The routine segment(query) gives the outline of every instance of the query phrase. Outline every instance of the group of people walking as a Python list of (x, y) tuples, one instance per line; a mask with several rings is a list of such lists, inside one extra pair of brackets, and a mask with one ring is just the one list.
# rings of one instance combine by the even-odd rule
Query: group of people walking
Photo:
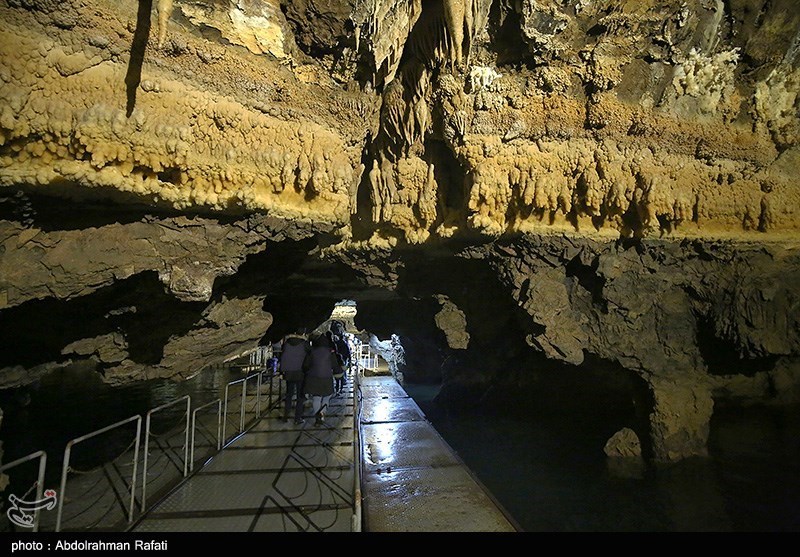
[(331, 397), (341, 392), (344, 386), (351, 356), (349, 347), (342, 334), (335, 334), (330, 330), (309, 339), (302, 329), (284, 337), (281, 345), (280, 362), (280, 370), (286, 382), (286, 392), (284, 400), (284, 421), (288, 422), (293, 414), (296, 425), (304, 423), (303, 417), (306, 395), (310, 396), (316, 425), (323, 425), (325, 416), (325, 412)]

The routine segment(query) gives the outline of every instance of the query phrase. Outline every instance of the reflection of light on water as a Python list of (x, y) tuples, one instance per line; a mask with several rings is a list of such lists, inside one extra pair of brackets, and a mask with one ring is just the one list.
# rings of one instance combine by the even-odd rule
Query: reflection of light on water
[(165, 381), (154, 385), (153, 386), (151, 392), (152, 402), (153, 406), (159, 406), (166, 403), (171, 402), (181, 397), (180, 388), (179, 383), (172, 381)]

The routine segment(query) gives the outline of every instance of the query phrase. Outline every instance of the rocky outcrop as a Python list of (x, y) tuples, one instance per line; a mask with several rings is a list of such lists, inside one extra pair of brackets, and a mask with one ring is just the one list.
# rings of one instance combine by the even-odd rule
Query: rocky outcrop
[(628, 248), (619, 243), (600, 244), (563, 236), (533, 243), (525, 240), (491, 247), (502, 280), (510, 286), (519, 304), (530, 316), (536, 331), (527, 341), (553, 358), (580, 365), (586, 353), (602, 357), (637, 372), (647, 382), (655, 400), (649, 422), (655, 458), (667, 461), (704, 453), (715, 393), (724, 399), (725, 385), (740, 373), (760, 373), (771, 385), (787, 373), (774, 367), (776, 357), (788, 358), (796, 370), (799, 325), (793, 310), (800, 298), (797, 251), (783, 245), (686, 242), (638, 242)]
[(149, 379), (164, 377), (176, 379), (186, 379), (208, 366), (230, 360), (245, 353), (256, 346), (272, 324), (272, 316), (262, 310), (264, 298), (250, 298), (243, 300), (229, 300), (223, 299), (218, 303), (211, 304), (202, 314), (201, 319), (188, 331), (182, 336), (170, 339), (163, 348), (163, 358), (154, 366), (145, 366), (128, 359), (120, 361), (106, 361), (98, 357), (101, 363), (108, 364), (103, 373), (105, 380), (110, 383), (118, 383), (133, 380)]
[(467, 330), (466, 318), (463, 312), (444, 295), (438, 295), (437, 300), (442, 306), (441, 311), (435, 315), (434, 319), (437, 326), (446, 336), (448, 346), (453, 349), (466, 349), (469, 344), (469, 334)]
[(616, 433), (609, 439), (604, 448), (604, 452), (608, 458), (607, 462), (609, 470), (612, 474), (618, 477), (629, 478), (642, 478), (645, 468), (645, 461), (643, 457), (641, 444), (637, 435), (631, 428), (623, 428)]

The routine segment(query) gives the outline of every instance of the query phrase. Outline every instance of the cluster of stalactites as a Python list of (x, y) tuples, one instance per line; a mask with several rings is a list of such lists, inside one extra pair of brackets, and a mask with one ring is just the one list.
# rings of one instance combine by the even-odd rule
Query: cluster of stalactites
[(434, 165), (426, 162), (417, 157), (403, 157), (393, 162), (378, 155), (373, 161), (368, 176), (372, 206), (372, 218), (374, 222), (388, 223), (403, 231), (405, 241), (411, 244), (421, 243), (427, 240), (430, 234), (429, 229), (440, 216), (438, 201), (438, 186), (436, 182)]
[(403, 58), (403, 64), (384, 90), (377, 147), (383, 158), (394, 161), (408, 156), (412, 146), (421, 144), (432, 127), (432, 118), (429, 104), (431, 96), (431, 75), (437, 68), (448, 67), (456, 69), (468, 62), (471, 47), (477, 34), (486, 24), (491, 1), (486, 0), (443, 0), (426, 5), (404, 44), (407, 51)]
[(376, 86), (385, 86), (394, 79), (406, 50), (413, 51), (413, 56), (434, 66), (446, 61), (455, 67), (468, 60), (471, 46), (477, 34), (487, 23), (491, 0), (440, 0), (423, 2), (419, 0), (357, 0), (351, 17), (355, 30), (356, 49), (361, 51), (361, 44), (371, 55), (376, 75)]

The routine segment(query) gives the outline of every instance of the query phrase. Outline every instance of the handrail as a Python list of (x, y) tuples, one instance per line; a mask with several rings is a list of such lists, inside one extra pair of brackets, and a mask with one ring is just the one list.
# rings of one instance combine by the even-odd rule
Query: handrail
[(237, 380), (232, 381), (226, 384), (224, 395), (223, 423), (223, 442), (227, 440), (226, 431), (227, 433), (227, 421), (228, 411), (227, 413), (229, 396), (228, 395), (230, 387), (239, 383), (245, 381), (245, 377)]
[(351, 530), (355, 532), (361, 532), (362, 513), (361, 490), (361, 448), (360, 425), (361, 405), (362, 403), (360, 389), (360, 370), (357, 366), (354, 376), (354, 459), (354, 511), (352, 521)]
[(265, 367), (269, 358), (272, 356), (272, 345), (259, 346), (249, 353), (249, 365), (252, 367)]
[(215, 404), (217, 405), (217, 434), (216, 439), (217, 443), (216, 448), (217, 452), (221, 449), (222, 407), (222, 400), (218, 398), (193, 410), (192, 417), (190, 452), (190, 457), (189, 464), (190, 472), (194, 472), (194, 454), (195, 442), (196, 420), (197, 413), (202, 410)]
[(246, 377), (229, 382), (225, 388), (225, 395), (223, 417), (223, 442), (227, 441), (227, 412), (229, 396), (228, 395), (230, 387), (239, 383), (243, 383), (241, 399), (239, 433), (244, 432), (245, 419), (247, 383), (250, 379), (256, 376), (259, 376), (259, 384), (258, 403), (257, 413), (260, 413), (260, 376), (261, 372), (257, 372)]
[[(22, 457), (4, 465), (0, 466), (0, 473), (37, 458), (39, 459), (39, 469), (36, 484), (36, 495), (35, 499), (37, 502), (43, 500), (43, 488), (47, 457), (45, 451), (40, 450), (23, 457)], [(38, 532), (39, 520), (40, 512), (41, 508), (37, 505), (34, 510), (34, 517), (32, 529), (33, 532)]]
[[(255, 377), (256, 379), (256, 402), (255, 415), (256, 419), (260, 418), (261, 414), (261, 398), (262, 372), (259, 371), (246, 377), (243, 392), (246, 392), (247, 386), (251, 379)], [(243, 411), (242, 416), (241, 428), (244, 429), (244, 413)], [(243, 396), (243, 407), (244, 409), (245, 398)]]
[(75, 445), (88, 439), (109, 431), (133, 421), (137, 422), (133, 463), (133, 470), (131, 482), (129, 512), (128, 523), (132, 522), (134, 513), (134, 498), (137, 470), (142, 418), (141, 415), (136, 415), (74, 439), (68, 442), (65, 449), (60, 488), (60, 495), (58, 503), (58, 507), (55, 531), (60, 532), (63, 507), (63, 503), (65, 499), (66, 483), (72, 447)]
[(140, 507), (141, 512), (145, 512), (146, 504), (147, 469), (148, 461), (151, 418), (153, 414), (164, 409), (174, 406), (185, 400), (186, 402), (184, 452), (183, 477), (186, 477), (188, 472), (189, 426), (191, 398), (188, 394), (180, 398), (152, 409), (147, 412), (146, 417), (145, 440), (145, 446), (143, 467), (142, 496)]

